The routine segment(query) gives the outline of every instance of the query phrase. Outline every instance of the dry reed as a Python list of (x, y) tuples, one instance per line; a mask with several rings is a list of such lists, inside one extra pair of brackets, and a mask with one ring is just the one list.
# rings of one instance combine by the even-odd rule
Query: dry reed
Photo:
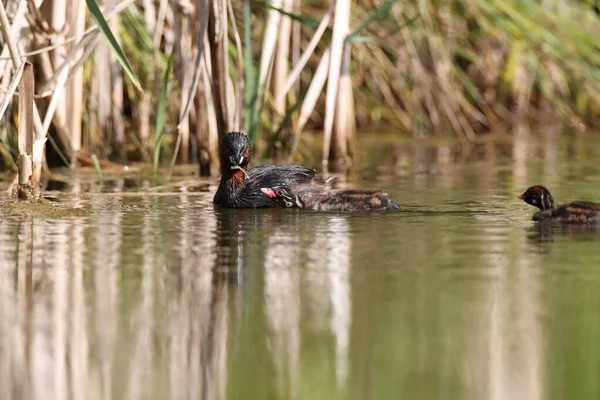
[[(522, 116), (546, 119), (546, 114), (568, 122), (579, 131), (586, 128), (600, 111), (599, 46), (600, 22), (588, 4), (569, 4), (553, 7), (554, 2), (487, 0), (475, 3), (400, 2), (392, 0), (363, 0), (353, 3), (339, 0), (333, 5), (293, 0), (258, 1), (239, 3), (228, 0), (200, 0), (176, 3), (143, 1), (134, 5), (131, 0), (99, 7), (94, 0), (86, 1), (94, 22), (85, 20), (82, 0), (44, 2), (45, 12), (33, 8), (27, 11), (20, 3), (9, 6), (13, 26), (2, 20), (4, 40), (0, 61), (1, 85), (7, 92), (14, 73), (7, 69), (6, 55), (10, 55), (15, 69), (21, 64), (20, 47), (33, 63), (40, 79), (33, 114), (36, 142), (43, 145), (47, 131), (57, 139), (56, 150), (67, 155), (70, 162), (95, 152), (122, 160), (148, 160), (149, 148), (159, 145), (174, 151), (163, 153), (173, 161), (198, 162), (203, 176), (216, 173), (218, 140), (226, 131), (244, 129), (264, 155), (296, 158), (302, 142), (300, 133), (309, 126), (324, 131), (322, 161), (343, 165), (351, 154), (355, 125), (362, 129), (384, 123), (406, 133), (421, 137), (453, 130), (465, 144), (481, 132), (510, 126)], [(151, 120), (156, 120), (162, 72), (170, 55), (175, 54), (174, 75), (177, 83), (169, 93), (163, 141), (152, 135)], [(7, 141), (9, 125), (2, 125), (0, 155), (9, 167), (19, 150)], [(17, 38), (17, 34), (29, 27), (31, 33)], [(11, 105), (6, 97), (1, 104), (6, 109)], [(15, 36), (12, 45), (6, 34)], [(43, 123), (37, 107), (43, 109)]]

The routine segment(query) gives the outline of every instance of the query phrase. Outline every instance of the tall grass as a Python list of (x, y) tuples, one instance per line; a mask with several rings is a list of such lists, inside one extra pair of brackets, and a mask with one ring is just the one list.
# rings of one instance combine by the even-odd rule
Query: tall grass
[(244, 43), (245, 47), (244, 51), (245, 75), (245, 108), (244, 106), (245, 118), (244, 129), (249, 137), (252, 144), (255, 144), (258, 134), (258, 108), (256, 107), (257, 95), (257, 89), (256, 78), (254, 68), (254, 55), (252, 41), (252, 14), (250, 1), (246, 1), (244, 5)]
[(127, 58), (120, 45), (109, 26), (103, 14), (95, 0), (86, 0), (87, 5), (91, 15), (98, 25), (107, 42), (113, 51), (122, 67), (134, 85), (138, 90), (142, 91), (141, 85)]
[[(389, 18), (372, 27), (369, 32), (374, 41), (357, 44), (355, 52), (359, 81), (366, 83), (365, 90), (359, 90), (359, 104), (368, 109), (373, 109), (375, 99), (383, 100), (385, 106), (381, 111), (381, 117), (403, 130), (423, 134), (452, 130), (471, 140), (477, 132), (492, 130), (497, 126), (509, 126), (519, 114), (541, 120), (566, 119), (579, 129), (592, 122), (589, 118), (597, 109), (600, 87), (598, 79), (598, 41), (594, 39), (600, 32), (600, 22), (592, 9), (578, 3), (523, 1), (489, 1), (476, 2), (430, 3), (420, 12), (418, 2), (397, 4), (390, 11)], [(402, 22), (417, 14), (421, 17), (410, 25), (402, 27)], [(367, 18), (368, 14), (363, 10), (359, 18)], [(392, 36), (386, 32), (399, 32)]]
[(153, 173), (154, 179), (156, 182), (158, 175), (158, 171), (164, 126), (166, 121), (166, 112), (168, 96), (171, 81), (170, 77), (172, 67), (173, 57), (170, 57), (165, 70), (162, 82), (162, 88), (156, 117), (155, 132), (155, 139), (153, 155)]
[[(509, 128), (519, 119), (567, 121), (578, 131), (593, 125), (600, 111), (600, 21), (590, 2), (519, 0), (483, 0), (472, 2), (369, 0), (328, 2), (279, 0), (268, 1), (198, 0), (192, 3), (126, 1), (104, 9), (93, 0), (86, 0), (90, 12), (86, 25), (61, 31), (50, 40), (46, 29), (61, 20), (59, 3), (50, 16), (31, 8), (24, 20), (25, 9), (16, 3), (8, 10), (16, 29), (3, 28), (3, 33), (30, 32), (16, 39), (32, 60), (39, 77), (34, 120), (35, 136), (42, 141), (47, 131), (70, 160), (107, 148), (109, 138), (98, 131), (108, 117), (121, 124), (125, 134), (118, 141), (123, 160), (152, 160), (156, 172), (160, 158), (156, 149), (165, 148), (180, 160), (200, 163), (202, 174), (215, 174), (218, 140), (227, 130), (244, 130), (256, 146), (258, 155), (301, 161), (302, 132), (312, 130), (324, 131), (322, 162), (347, 160), (352, 154), (354, 125), (359, 130), (390, 127), (400, 134), (424, 137), (434, 134), (453, 133), (466, 143), (483, 132)], [(127, 78), (118, 87), (119, 77), (100, 83), (103, 64), (98, 42), (104, 42)], [(14, 125), (2, 123), (0, 156), (10, 168), (19, 151), (10, 139)], [(0, 85), (5, 94), (21, 60), (17, 53), (12, 71), (0, 57)], [(64, 112), (78, 107), (61, 105), (67, 92), (70, 99), (83, 99), (84, 107), (79, 107), (82, 124)], [(166, 60), (173, 55), (173, 73), (178, 83), (165, 93), (164, 71)], [(5, 39), (3, 57), (19, 51)], [(6, 120), (15, 121), (9, 101), (4, 101)], [(72, 82), (83, 65), (82, 85)], [(157, 121), (152, 137), (150, 121)], [(81, 136), (72, 124), (82, 127)], [(154, 145), (154, 157), (147, 155)], [(37, 107), (45, 111), (41, 119)]]
[(94, 167), (98, 178), (98, 182), (101, 186), (102, 185), (104, 181), (104, 175), (98, 158), (96, 154), (92, 154), (91, 157)]
[(33, 129), (33, 108), (34, 80), (33, 69), (31, 63), (25, 62), (23, 72), (19, 86), (19, 120), (18, 143), (19, 153), (17, 161), (19, 172), (18, 177), (17, 194), (20, 199), (29, 199), (33, 198), (33, 191), (35, 182), (39, 182), (39, 179), (34, 179), (34, 171), (33, 148), (34, 142)]

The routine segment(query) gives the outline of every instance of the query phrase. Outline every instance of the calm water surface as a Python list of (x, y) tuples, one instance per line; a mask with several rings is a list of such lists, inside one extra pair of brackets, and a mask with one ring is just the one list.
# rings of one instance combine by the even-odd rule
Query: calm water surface
[(83, 207), (83, 216), (54, 218), (3, 216), (0, 225), (0, 399), (399, 399), (600, 399), (600, 229), (537, 225), (529, 221), (534, 209), (515, 198), (528, 186), (541, 182), (550, 188), (558, 202), (584, 199), (600, 201), (600, 141), (583, 136), (568, 141), (549, 136), (533, 140), (518, 132), (513, 142), (480, 144), (466, 155), (456, 146), (409, 142), (377, 144), (365, 139), (360, 164), (344, 186), (385, 188), (409, 212), (348, 214), (288, 211), (215, 210), (211, 204), (214, 186), (207, 192), (146, 195), (95, 194), (74, 186), (65, 198), (52, 194), (60, 207)]

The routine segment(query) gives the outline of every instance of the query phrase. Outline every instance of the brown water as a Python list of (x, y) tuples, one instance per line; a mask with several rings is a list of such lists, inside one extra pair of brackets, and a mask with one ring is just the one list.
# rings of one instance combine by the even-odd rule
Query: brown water
[[(558, 202), (583, 199), (600, 201), (600, 141), (592, 137), (532, 139), (522, 131), (513, 142), (482, 144), (466, 155), (454, 144), (363, 141), (362, 162), (348, 184), (355, 187), (380, 186), (410, 212), (349, 214), (290, 211), (215, 210), (211, 203), (214, 187), (208, 193), (98, 194), (95, 188), (77, 184), (65, 188), (71, 195), (46, 192), (61, 208), (82, 207), (83, 215), (60, 218), (3, 216), (0, 225), (0, 399), (219, 399), (223, 398), (256, 399), (599, 399), (600, 389), (600, 230), (586, 227), (537, 226), (529, 220), (535, 210), (515, 198), (529, 185), (539, 183), (549, 186)], [(122, 180), (108, 183), (123, 188)]]

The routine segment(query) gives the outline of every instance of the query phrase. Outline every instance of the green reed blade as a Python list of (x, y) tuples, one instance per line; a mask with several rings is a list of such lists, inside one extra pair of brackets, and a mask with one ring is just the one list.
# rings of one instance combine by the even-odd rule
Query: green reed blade
[(127, 58), (123, 50), (116, 39), (111, 30), (98, 5), (95, 0), (86, 0), (86, 3), (91, 14), (103, 34), (107, 40), (111, 48), (117, 57), (119, 62), (134, 85), (140, 92), (143, 91), (142, 87)]

